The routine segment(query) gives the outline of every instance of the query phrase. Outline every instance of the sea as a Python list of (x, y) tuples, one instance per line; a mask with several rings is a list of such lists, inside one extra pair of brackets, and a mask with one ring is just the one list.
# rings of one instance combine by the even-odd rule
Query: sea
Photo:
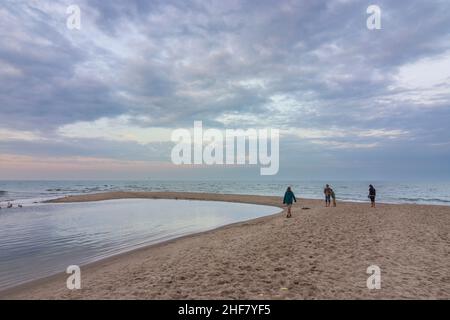
[(196, 192), (261, 195), (282, 196), (287, 186), (291, 186), (298, 198), (323, 199), (323, 188), (328, 182), (336, 194), (337, 200), (346, 201), (362, 202), (367, 201), (368, 189), (369, 184), (373, 184), (377, 191), (377, 202), (400, 204), (404, 203), (419, 204), (450, 205), (450, 182), (409, 182), (375, 181), (161, 181), (153, 180), (131, 181), (110, 181), (103, 180), (99, 181), (0, 181), (0, 207), (5, 207), (8, 202), (25, 205), (34, 204), (47, 200), (65, 196), (115, 191), (165, 191)]

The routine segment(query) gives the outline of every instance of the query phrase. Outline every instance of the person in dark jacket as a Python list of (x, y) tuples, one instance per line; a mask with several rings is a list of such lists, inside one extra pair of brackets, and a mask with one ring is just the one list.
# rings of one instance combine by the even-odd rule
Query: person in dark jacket
[(376, 190), (370, 183), (369, 188), (369, 193), (368, 197), (371, 201), (371, 207), (375, 207)]
[(331, 189), (331, 193), (332, 203), (333, 207), (336, 207), (336, 195), (333, 189)]
[(294, 194), (291, 189), (291, 187), (288, 187), (285, 193), (283, 201), (283, 204), (287, 204), (286, 205), (288, 209), (287, 214), (287, 218), (289, 218), (292, 216), (291, 213), (291, 208), (294, 201), (296, 202), (296, 199)]
[(325, 186), (323, 193), (324, 191), (325, 199), (326, 207), (329, 207), (331, 203), (331, 192), (332, 190), (328, 184), (326, 184), (326, 188)]

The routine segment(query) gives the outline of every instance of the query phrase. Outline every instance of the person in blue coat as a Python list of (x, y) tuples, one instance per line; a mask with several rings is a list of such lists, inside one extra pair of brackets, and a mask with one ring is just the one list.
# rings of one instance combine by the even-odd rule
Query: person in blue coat
[(283, 204), (286, 204), (288, 210), (287, 213), (287, 218), (289, 218), (292, 216), (291, 213), (291, 208), (294, 201), (296, 202), (296, 199), (294, 194), (291, 189), (291, 187), (288, 187), (285, 193), (283, 201)]

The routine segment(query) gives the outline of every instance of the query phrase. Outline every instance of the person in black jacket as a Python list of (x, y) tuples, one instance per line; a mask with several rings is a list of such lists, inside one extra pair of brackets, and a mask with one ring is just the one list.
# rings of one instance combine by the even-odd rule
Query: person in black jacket
[(369, 188), (369, 193), (368, 197), (371, 201), (371, 207), (375, 207), (376, 190), (370, 183)]

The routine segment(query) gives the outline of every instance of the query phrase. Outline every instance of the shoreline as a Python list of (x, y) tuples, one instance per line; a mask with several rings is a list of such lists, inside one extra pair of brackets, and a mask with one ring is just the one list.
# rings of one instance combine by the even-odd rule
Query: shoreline
[[(340, 213), (355, 210), (363, 212), (369, 211), (369, 216), (376, 210), (392, 213), (398, 210), (410, 212), (421, 211), (436, 211), (439, 218), (449, 221), (450, 208), (445, 206), (431, 205), (414, 205), (380, 204), (372, 213), (367, 203), (339, 202), (337, 208), (324, 208), (322, 200), (300, 199), (298, 203), (293, 207), (294, 219), (284, 219), (284, 207), (276, 214), (226, 225), (207, 231), (191, 234), (154, 244), (141, 247), (84, 265), (82, 269), (82, 287), (84, 282), (83, 274), (87, 274), (88, 288), (74, 291), (65, 290), (65, 281), (69, 275), (61, 273), (22, 284), (0, 291), (0, 299), (45, 299), (49, 298), (66, 299), (83, 299), (100, 298), (113, 299), (144, 298), (157, 299), (172, 298), (187, 299), (220, 298), (230, 299), (237, 298), (268, 298), (264, 293), (256, 295), (251, 290), (245, 294), (245, 290), (237, 291), (231, 286), (226, 290), (203, 296), (197, 291), (204, 286), (196, 287), (195, 294), (183, 294), (183, 289), (187, 289), (183, 284), (187, 277), (181, 276), (177, 266), (164, 276), (171, 278), (180, 278), (180, 290), (176, 290), (176, 281), (172, 280), (157, 290), (140, 290), (140, 280), (123, 283), (124, 288), (117, 293), (117, 288), (98, 289), (98, 285), (104, 287), (109, 279), (96, 277), (108, 270), (117, 279), (129, 278), (131, 272), (120, 270), (127, 266), (132, 269), (146, 263), (149, 256), (156, 255), (166, 257), (168, 252), (177, 260), (183, 257), (183, 249), (191, 251), (199, 256), (205, 255), (203, 248), (208, 246), (206, 239), (215, 240), (214, 247), (216, 251), (221, 251), (222, 259), (216, 259), (214, 269), (221, 269), (225, 274), (229, 271), (220, 267), (224, 259), (233, 261), (233, 253), (247, 243), (242, 241), (228, 252), (222, 247), (237, 237), (242, 237), (247, 232), (257, 248), (264, 242), (264, 248), (276, 255), (276, 251), (285, 249), (283, 237), (275, 239), (282, 241), (268, 246), (263, 231), (274, 229), (281, 233), (288, 224), (301, 226), (299, 218), (308, 218), (308, 222), (316, 226), (315, 215), (334, 210)], [(117, 199), (170, 199), (220, 201), (276, 206), (280, 207), (282, 201), (281, 197), (221, 194), (166, 192), (109, 192), (95, 194), (71, 196), (47, 201), (45, 203), (61, 203), (99, 201)], [(272, 293), (269, 298), (328, 298), (330, 296), (307, 291), (302, 294), (292, 294), (288, 291)], [(242, 276), (253, 267), (247, 263), (245, 268), (238, 267), (235, 274), (226, 276), (214, 271), (215, 276), (223, 279), (217, 283), (219, 287), (231, 282), (236, 282), (236, 275)], [(380, 296), (373, 292), (365, 292), (367, 288), (355, 296), (353, 292), (344, 294), (343, 298), (367, 298)], [(438, 294), (437, 298), (450, 298), (450, 281), (440, 281), (444, 287), (444, 294)], [(195, 272), (197, 266), (188, 264), (181, 267), (186, 273)], [(143, 273), (150, 273), (160, 280), (159, 270), (144, 268)], [(442, 256), (444, 266), (450, 267), (450, 262)], [(269, 267), (275, 270), (283, 267), (275, 263)], [(436, 224), (448, 231), (448, 224)], [(264, 273), (264, 266), (259, 266), (259, 273)], [(448, 240), (443, 238), (445, 252)], [(301, 210), (302, 206), (308, 206), (310, 210)], [(260, 250), (255, 257), (266, 253)], [(336, 241), (332, 241), (331, 246), (337, 247)], [(308, 271), (314, 275), (316, 268)], [(304, 254), (300, 254), (300, 261), (304, 258)], [(148, 261), (154, 267), (159, 265)], [(362, 269), (362, 275), (365, 280), (366, 276)], [(290, 249), (285, 254), (293, 254)], [(369, 235), (361, 234), (363, 239)], [(97, 283), (91, 287), (92, 280)], [(164, 265), (165, 259), (159, 259)], [(205, 279), (208, 284), (212, 279)], [(294, 281), (292, 286), (299, 286)], [(211, 255), (208, 249), (206, 255)], [(203, 268), (206, 273), (209, 268)], [(327, 234), (320, 234), (322, 238)], [(309, 288), (313, 283), (308, 283)], [(360, 284), (357, 289), (362, 289)], [(193, 242), (198, 246), (192, 246)], [(417, 297), (413, 293), (412, 298)]]
[[(99, 191), (92, 193), (80, 193), (55, 195), (50, 197), (7, 199), (0, 200), (0, 204), (10, 202), (17, 204), (26, 203), (30, 201), (34, 202), (25, 205), (30, 205), (52, 203), (86, 202), (95, 201), (99, 201), (101, 200), (92, 199), (88, 196), (106, 195), (104, 200), (113, 199), (124, 199), (128, 197), (118, 196), (118, 194), (127, 194), (131, 197), (129, 199), (142, 197), (142, 198), (165, 199), (157, 194), (183, 194), (195, 195), (192, 200), (199, 199), (196, 196), (205, 194), (210, 195), (237, 196), (243, 196), (280, 197), (280, 195), (263, 194), (229, 193), (212, 193), (197, 191), (193, 192), (177, 191)], [(441, 206), (450, 207), (450, 201), (437, 199), (427, 200), (420, 200), (410, 199), (408, 200), (399, 200), (377, 201), (377, 204), (394, 205), (407, 205), (430, 206)], [(359, 204), (368, 203), (367, 199), (361, 199), (349, 198), (343, 199), (338, 197), (337, 200), (341, 203), (352, 203)], [(304, 200), (319, 201), (323, 201), (323, 197), (305, 197)], [(168, 199), (175, 199), (176, 195), (171, 198), (165, 198)], [(155, 196), (149, 196), (146, 194), (151, 194)], [(83, 201), (82, 199), (86, 197)]]

